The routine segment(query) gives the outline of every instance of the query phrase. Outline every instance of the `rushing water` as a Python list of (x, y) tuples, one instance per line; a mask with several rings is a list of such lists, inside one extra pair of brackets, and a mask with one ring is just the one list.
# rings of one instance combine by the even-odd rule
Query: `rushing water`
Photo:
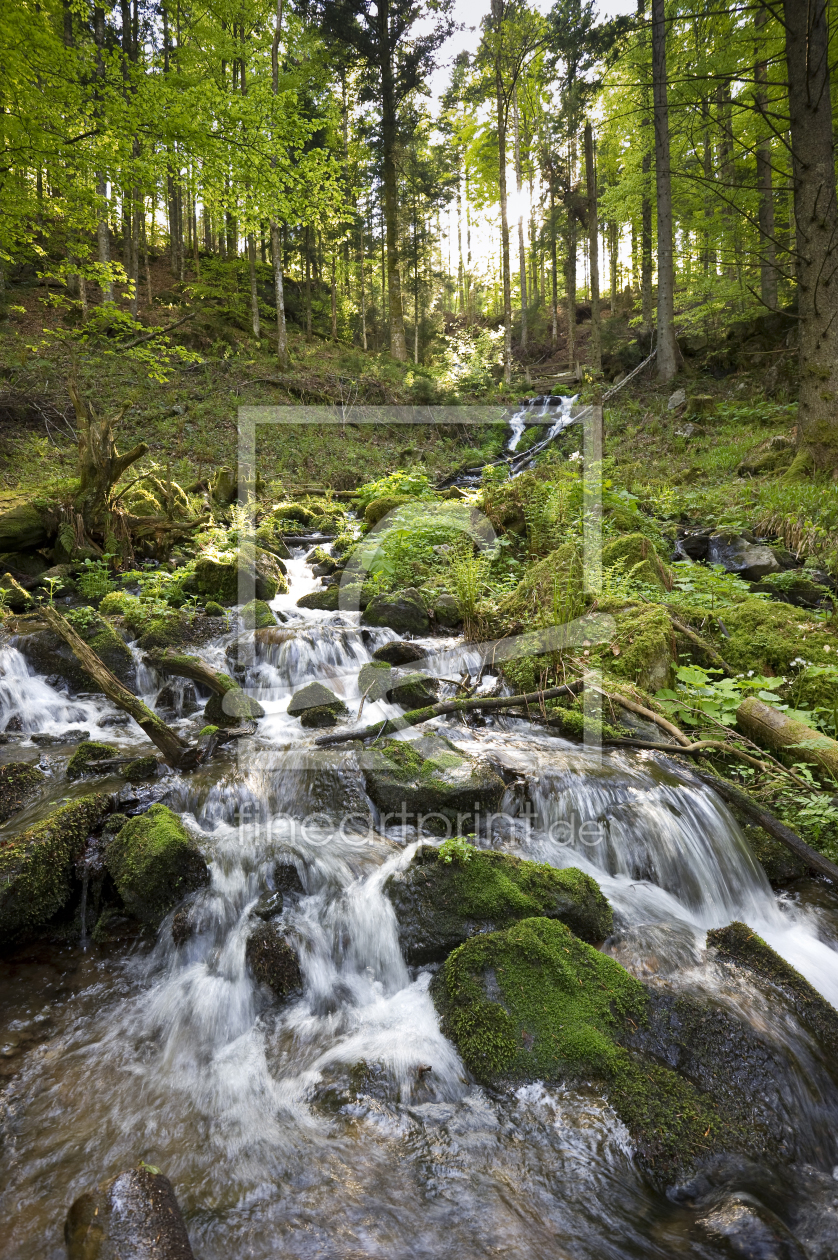
[[(299, 612), (294, 601), (312, 581), (300, 554), (289, 564), (293, 591), (274, 602), (285, 621), (276, 633), (246, 637), (247, 682), (267, 710), (256, 738), (242, 742), (236, 759), (165, 781), (167, 800), (203, 838), (213, 882), (190, 906), (196, 934), (175, 946), (167, 922), (153, 947), (132, 952), (34, 946), (2, 964), (0, 1074), (8, 1079), (0, 1098), (0, 1258), (59, 1260), (65, 1211), (77, 1193), (141, 1159), (164, 1169), (176, 1187), (196, 1254), (206, 1260), (235, 1257), (487, 1257), (721, 1257), (735, 1254), (690, 1209), (652, 1190), (632, 1163), (630, 1137), (605, 1103), (586, 1091), (532, 1084), (504, 1098), (477, 1088), (439, 1027), (428, 990), (430, 972), (405, 966), (384, 882), (415, 851), (415, 832), (377, 829), (353, 751), (318, 752), (286, 710), (291, 693), (313, 677), (324, 681), (353, 707), (361, 703), (356, 673), (391, 632), (362, 630), (355, 615)], [(702, 785), (646, 756), (586, 750), (511, 718), (479, 729), (444, 728), (464, 751), (501, 760), (510, 781), (502, 811), (479, 842), (560, 866), (578, 865), (595, 876), (615, 908), (615, 933), (606, 948), (646, 981), (707, 994), (786, 1048), (791, 1064), (787, 1090), (799, 1119), (798, 1152), (820, 1194), (837, 1158), (838, 1115), (831, 1086), (809, 1041), (788, 1014), (766, 1011), (764, 998), (705, 954), (705, 930), (743, 918), (836, 1004), (835, 906), (820, 884), (810, 898), (775, 897), (730, 814)], [(295, 863), (304, 892), (286, 897), (283, 924), (298, 944), (304, 981), (303, 997), (278, 1008), (247, 974), (245, 946), (255, 900), (272, 886), (276, 860)], [(112, 739), (103, 698), (72, 699), (29, 673), (19, 653), (7, 646), (2, 659), (0, 715), (25, 714), (24, 733), (79, 725)], [(436, 640), (430, 660), (446, 678), (480, 667), (479, 653)], [(239, 626), (201, 652), (214, 666), (223, 668)], [(793, 1191), (767, 1174), (763, 1194), (776, 1209)], [(140, 688), (152, 702), (164, 683), (149, 671), (140, 676)], [(381, 701), (363, 710), (370, 720), (398, 712)], [(828, 1242), (811, 1257), (835, 1256)], [(121, 728), (118, 739), (140, 742)]]

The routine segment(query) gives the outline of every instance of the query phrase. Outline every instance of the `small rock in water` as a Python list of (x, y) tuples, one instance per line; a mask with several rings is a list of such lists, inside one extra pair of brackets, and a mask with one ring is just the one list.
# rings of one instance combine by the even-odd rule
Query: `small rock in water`
[(454, 596), (443, 594), (438, 597), (434, 604), (433, 609), (435, 619), (438, 625), (449, 628), (453, 628), (461, 624), (463, 620), (458, 602)]
[(362, 616), (362, 621), (369, 625), (388, 627), (398, 632), (418, 634), (426, 634), (431, 624), (419, 591), (414, 588), (407, 588), (398, 594), (377, 596), (370, 601)]
[(394, 640), (374, 650), (372, 654), (374, 660), (379, 661), (395, 666), (403, 665), (424, 659), (426, 654), (423, 649), (412, 643), (401, 640)]
[(7, 722), (4, 728), (5, 732), (17, 733), (23, 731), (23, 724), (22, 719), (19, 714), (14, 714)]
[(435, 703), (438, 695), (439, 685), (438, 680), (423, 673), (417, 673), (406, 674), (388, 689), (387, 696), (390, 701), (409, 710), (421, 708)]
[(806, 1254), (797, 1241), (777, 1215), (748, 1193), (736, 1192), (725, 1196), (720, 1203), (700, 1218), (697, 1223), (712, 1237), (723, 1239), (733, 1255), (753, 1260), (806, 1260)]
[(123, 777), (130, 782), (140, 782), (156, 775), (158, 767), (158, 760), (154, 755), (150, 754), (136, 759), (128, 764), (122, 771)]
[(266, 922), (258, 927), (248, 938), (245, 951), (248, 964), (254, 977), (259, 983), (267, 985), (277, 997), (284, 999), (302, 991), (302, 979), (297, 954), (275, 925)]
[(99, 719), (99, 726), (103, 728), (127, 727), (131, 720), (129, 714), (119, 713), (117, 714), (107, 715)]
[(312, 682), (296, 693), (292, 697), (287, 710), (289, 716), (298, 717), (303, 727), (316, 728), (336, 725), (339, 719), (349, 715), (346, 705), (331, 691), (321, 683)]
[(252, 910), (252, 914), (266, 922), (280, 914), (283, 910), (284, 900), (282, 891), (274, 891), (265, 894), (258, 900)]
[(305, 895), (306, 891), (294, 862), (286, 860), (279, 860), (274, 866), (274, 883), (276, 889), (285, 893), (292, 893)]
[(373, 703), (384, 698), (393, 682), (393, 672), (391, 664), (381, 661), (373, 661), (363, 665), (358, 675), (358, 687), (361, 695), (366, 697), (369, 702)]
[(160, 1171), (149, 1165), (142, 1164), (137, 1168), (126, 1171), (77, 1198), (68, 1212), (64, 1230), (68, 1260), (171, 1260), (195, 1260), (180, 1209), (171, 1183)]

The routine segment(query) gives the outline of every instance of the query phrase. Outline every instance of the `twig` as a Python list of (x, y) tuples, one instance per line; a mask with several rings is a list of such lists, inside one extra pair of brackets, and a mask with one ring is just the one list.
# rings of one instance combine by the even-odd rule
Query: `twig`
[(126, 342), (120, 343), (119, 349), (128, 349), (167, 333), (173, 329), (194, 318), (197, 312), (192, 311), (178, 320), (164, 327), (155, 330)]

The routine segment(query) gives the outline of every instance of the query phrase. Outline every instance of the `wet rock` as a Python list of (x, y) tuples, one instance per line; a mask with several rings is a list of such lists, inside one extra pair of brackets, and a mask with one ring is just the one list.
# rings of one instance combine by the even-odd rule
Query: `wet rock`
[(128, 815), (119, 812), (115, 812), (108, 817), (103, 825), (102, 829), (103, 835), (107, 835), (111, 836), (118, 833), (128, 820)]
[(70, 744), (78, 744), (90, 739), (90, 731), (79, 728), (69, 728), (60, 735), (49, 733), (35, 733), (30, 736), (32, 743), (40, 747), (45, 747)]
[(711, 536), (708, 544), (707, 559), (709, 563), (721, 565), (725, 570), (736, 574), (748, 581), (757, 581), (770, 574), (780, 572), (780, 565), (771, 548), (748, 541), (743, 535), (730, 533), (716, 533)]
[(705, 560), (707, 556), (711, 530), (693, 530), (683, 533), (676, 541), (676, 559), (689, 559), (695, 562)]
[(454, 596), (443, 594), (437, 598), (433, 606), (434, 618), (438, 625), (447, 628), (454, 628), (462, 624), (463, 619), (460, 610), (459, 602)]
[(261, 600), (252, 600), (241, 609), (240, 617), (246, 629), (265, 629), (276, 625), (276, 619), (268, 604)]
[(22, 718), (17, 713), (8, 719), (3, 732), (12, 733), (19, 733), (23, 731), (23, 725)]
[(66, 770), (67, 779), (73, 780), (103, 772), (97, 769), (97, 763), (104, 761), (111, 761), (118, 755), (118, 751), (114, 746), (96, 741), (83, 741), (68, 762)]
[(233, 686), (223, 695), (212, 695), (204, 709), (204, 718), (207, 724), (228, 728), (238, 727), (241, 723), (255, 720), (264, 716), (264, 709), (258, 701), (248, 695), (241, 687)]
[(373, 651), (372, 655), (374, 660), (386, 663), (395, 666), (400, 666), (424, 659), (426, 654), (422, 648), (412, 643), (400, 640), (396, 640), (385, 644)]
[(175, 912), (171, 924), (171, 933), (173, 942), (177, 945), (183, 944), (195, 934), (195, 926), (190, 907), (186, 907)]
[(490, 765), (464, 756), (444, 740), (434, 737), (425, 737), (414, 741), (383, 740), (359, 756), (368, 794), (385, 817), (381, 826), (387, 826), (387, 818), (401, 820), (437, 834), (468, 834), (475, 831), (480, 819), (476, 817), (497, 810), (504, 791), (504, 781)]
[(306, 891), (296, 865), (293, 861), (281, 860), (274, 865), (274, 888), (285, 893), (304, 895)]
[(75, 861), (82, 851), (89, 832), (101, 822), (110, 809), (110, 799), (105, 793), (83, 797), (53, 811), (49, 816), (22, 833), (0, 841), (0, 941), (8, 941), (44, 925), (65, 906), (73, 890), (73, 876)]
[(222, 558), (199, 557), (196, 562), (194, 575), (183, 587), (209, 600), (224, 605), (233, 605), (239, 602), (239, 581), (240, 573), (253, 577), (255, 581), (254, 595), (257, 600), (270, 601), (279, 593), (287, 593), (288, 587), (287, 581), (276, 557), (258, 547), (249, 547), (245, 545), (238, 551)]
[[(36, 672), (43, 675), (58, 674), (74, 692), (84, 691), (99, 692), (99, 687), (83, 669), (67, 644), (52, 629), (38, 628), (31, 632), (26, 632), (23, 623), (17, 623), (20, 633), (16, 636), (15, 644)], [(111, 624), (91, 610), (83, 610), (92, 614), (74, 623), (73, 628), (96, 653), (111, 672), (130, 690), (136, 692), (136, 665), (129, 648)]]
[(143, 757), (135, 759), (125, 766), (121, 772), (123, 777), (130, 782), (137, 783), (155, 776), (159, 765), (157, 758), (150, 754)]
[(187, 680), (178, 679), (169, 681), (157, 695), (154, 706), (156, 710), (167, 709), (181, 716), (189, 716), (198, 711), (201, 707), (194, 684)]
[(463, 850), (468, 859), (445, 861), (436, 847), (420, 846), (407, 869), (392, 874), (384, 889), (392, 903), (398, 920), (400, 941), (407, 961), (413, 965), (442, 960), (455, 948), (476, 934), (507, 927), (519, 919), (541, 916), (561, 920), (580, 938), (594, 943), (603, 941), (611, 932), (613, 917), (610, 905), (593, 879), (574, 868), (562, 870), (505, 854), (468, 847)]
[(99, 726), (105, 728), (118, 728), (128, 726), (131, 720), (129, 715), (120, 713), (116, 714), (106, 715), (99, 719)]
[(270, 891), (259, 898), (250, 913), (266, 922), (282, 913), (284, 902), (284, 897), (282, 891)]
[(269, 987), (278, 998), (286, 999), (302, 992), (302, 978), (296, 951), (273, 923), (263, 923), (248, 938), (245, 950), (246, 960), (256, 981)]
[(361, 696), (366, 695), (368, 702), (375, 702), (385, 698), (394, 678), (394, 672), (391, 665), (382, 661), (373, 661), (362, 666), (358, 676), (358, 685)]
[(404, 675), (389, 688), (387, 695), (390, 701), (408, 710), (419, 709), (435, 703), (438, 697), (439, 689), (439, 681), (423, 673), (418, 672)]
[(125, 1171), (75, 1200), (67, 1216), (64, 1230), (68, 1260), (195, 1260), (185, 1225), (171, 1182), (162, 1173), (148, 1165), (141, 1164), (138, 1168)]
[(726, 927), (708, 932), (707, 945), (715, 949), (721, 958), (738, 968), (745, 970), (782, 992), (793, 1008), (798, 1019), (816, 1040), (832, 1063), (838, 1068), (838, 1013), (814, 987), (746, 925), (739, 922), (734, 922)]
[(697, 1224), (712, 1240), (723, 1242), (730, 1255), (748, 1260), (807, 1260), (807, 1254), (779, 1217), (747, 1192), (725, 1194), (711, 1209), (703, 1212), (697, 1219)]
[(45, 780), (45, 776), (36, 764), (13, 763), (0, 767), (0, 822), (4, 822), (32, 800)]
[(392, 511), (409, 501), (409, 496), (397, 495), (381, 496), (371, 501), (365, 509), (364, 517), (366, 524), (372, 527), (376, 525), (387, 515)]
[(299, 598), (295, 603), (298, 608), (321, 611), (333, 612), (339, 610), (341, 589), (338, 585), (321, 590), (312, 592)]
[(407, 588), (399, 594), (377, 596), (370, 601), (363, 613), (362, 620), (365, 624), (390, 628), (400, 633), (426, 634), (430, 627), (430, 621), (420, 594), (415, 588)]
[(160, 803), (151, 806), (146, 813), (130, 819), (121, 829), (107, 849), (105, 862), (126, 908), (133, 916), (148, 926), (156, 928), (165, 916), (183, 897), (207, 884), (210, 878), (206, 863), (195, 842), (177, 815)]
[(298, 717), (303, 727), (316, 728), (336, 725), (341, 718), (348, 717), (348, 709), (342, 700), (321, 683), (312, 682), (293, 695), (288, 707), (288, 714), (293, 717)]

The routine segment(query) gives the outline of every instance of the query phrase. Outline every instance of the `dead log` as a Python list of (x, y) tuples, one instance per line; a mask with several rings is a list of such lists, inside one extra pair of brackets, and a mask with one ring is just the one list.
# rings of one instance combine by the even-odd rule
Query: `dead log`
[(199, 751), (186, 743), (155, 713), (121, 683), (107, 668), (96, 654), (53, 607), (45, 604), (39, 611), (41, 617), (68, 645), (85, 671), (109, 699), (133, 718), (162, 753), (165, 760), (172, 768), (183, 770), (194, 768), (201, 760)]
[(754, 697), (748, 697), (739, 705), (736, 715), (738, 728), (754, 742), (794, 761), (807, 763), (820, 769), (832, 783), (838, 776), (838, 742), (805, 724), (790, 717), (781, 710)]
[(474, 711), (493, 711), (539, 705), (544, 701), (564, 696), (576, 696), (584, 689), (584, 679), (544, 690), (504, 697), (481, 698), (466, 700), (446, 700), (424, 708), (407, 712), (395, 719), (389, 719), (365, 728), (318, 737), (314, 743), (319, 746), (326, 746), (354, 740), (366, 740), (395, 732), (409, 726), (419, 725), (439, 716)]
[(78, 420), (79, 488), (75, 496), (75, 507), (83, 522), (87, 532), (103, 525), (109, 513), (111, 491), (128, 467), (144, 456), (150, 448), (144, 443), (140, 443), (124, 455), (119, 456), (114, 439), (113, 426), (124, 414), (124, 407), (114, 419), (98, 416), (90, 402), (82, 400), (74, 380), (69, 380), (68, 390)]

